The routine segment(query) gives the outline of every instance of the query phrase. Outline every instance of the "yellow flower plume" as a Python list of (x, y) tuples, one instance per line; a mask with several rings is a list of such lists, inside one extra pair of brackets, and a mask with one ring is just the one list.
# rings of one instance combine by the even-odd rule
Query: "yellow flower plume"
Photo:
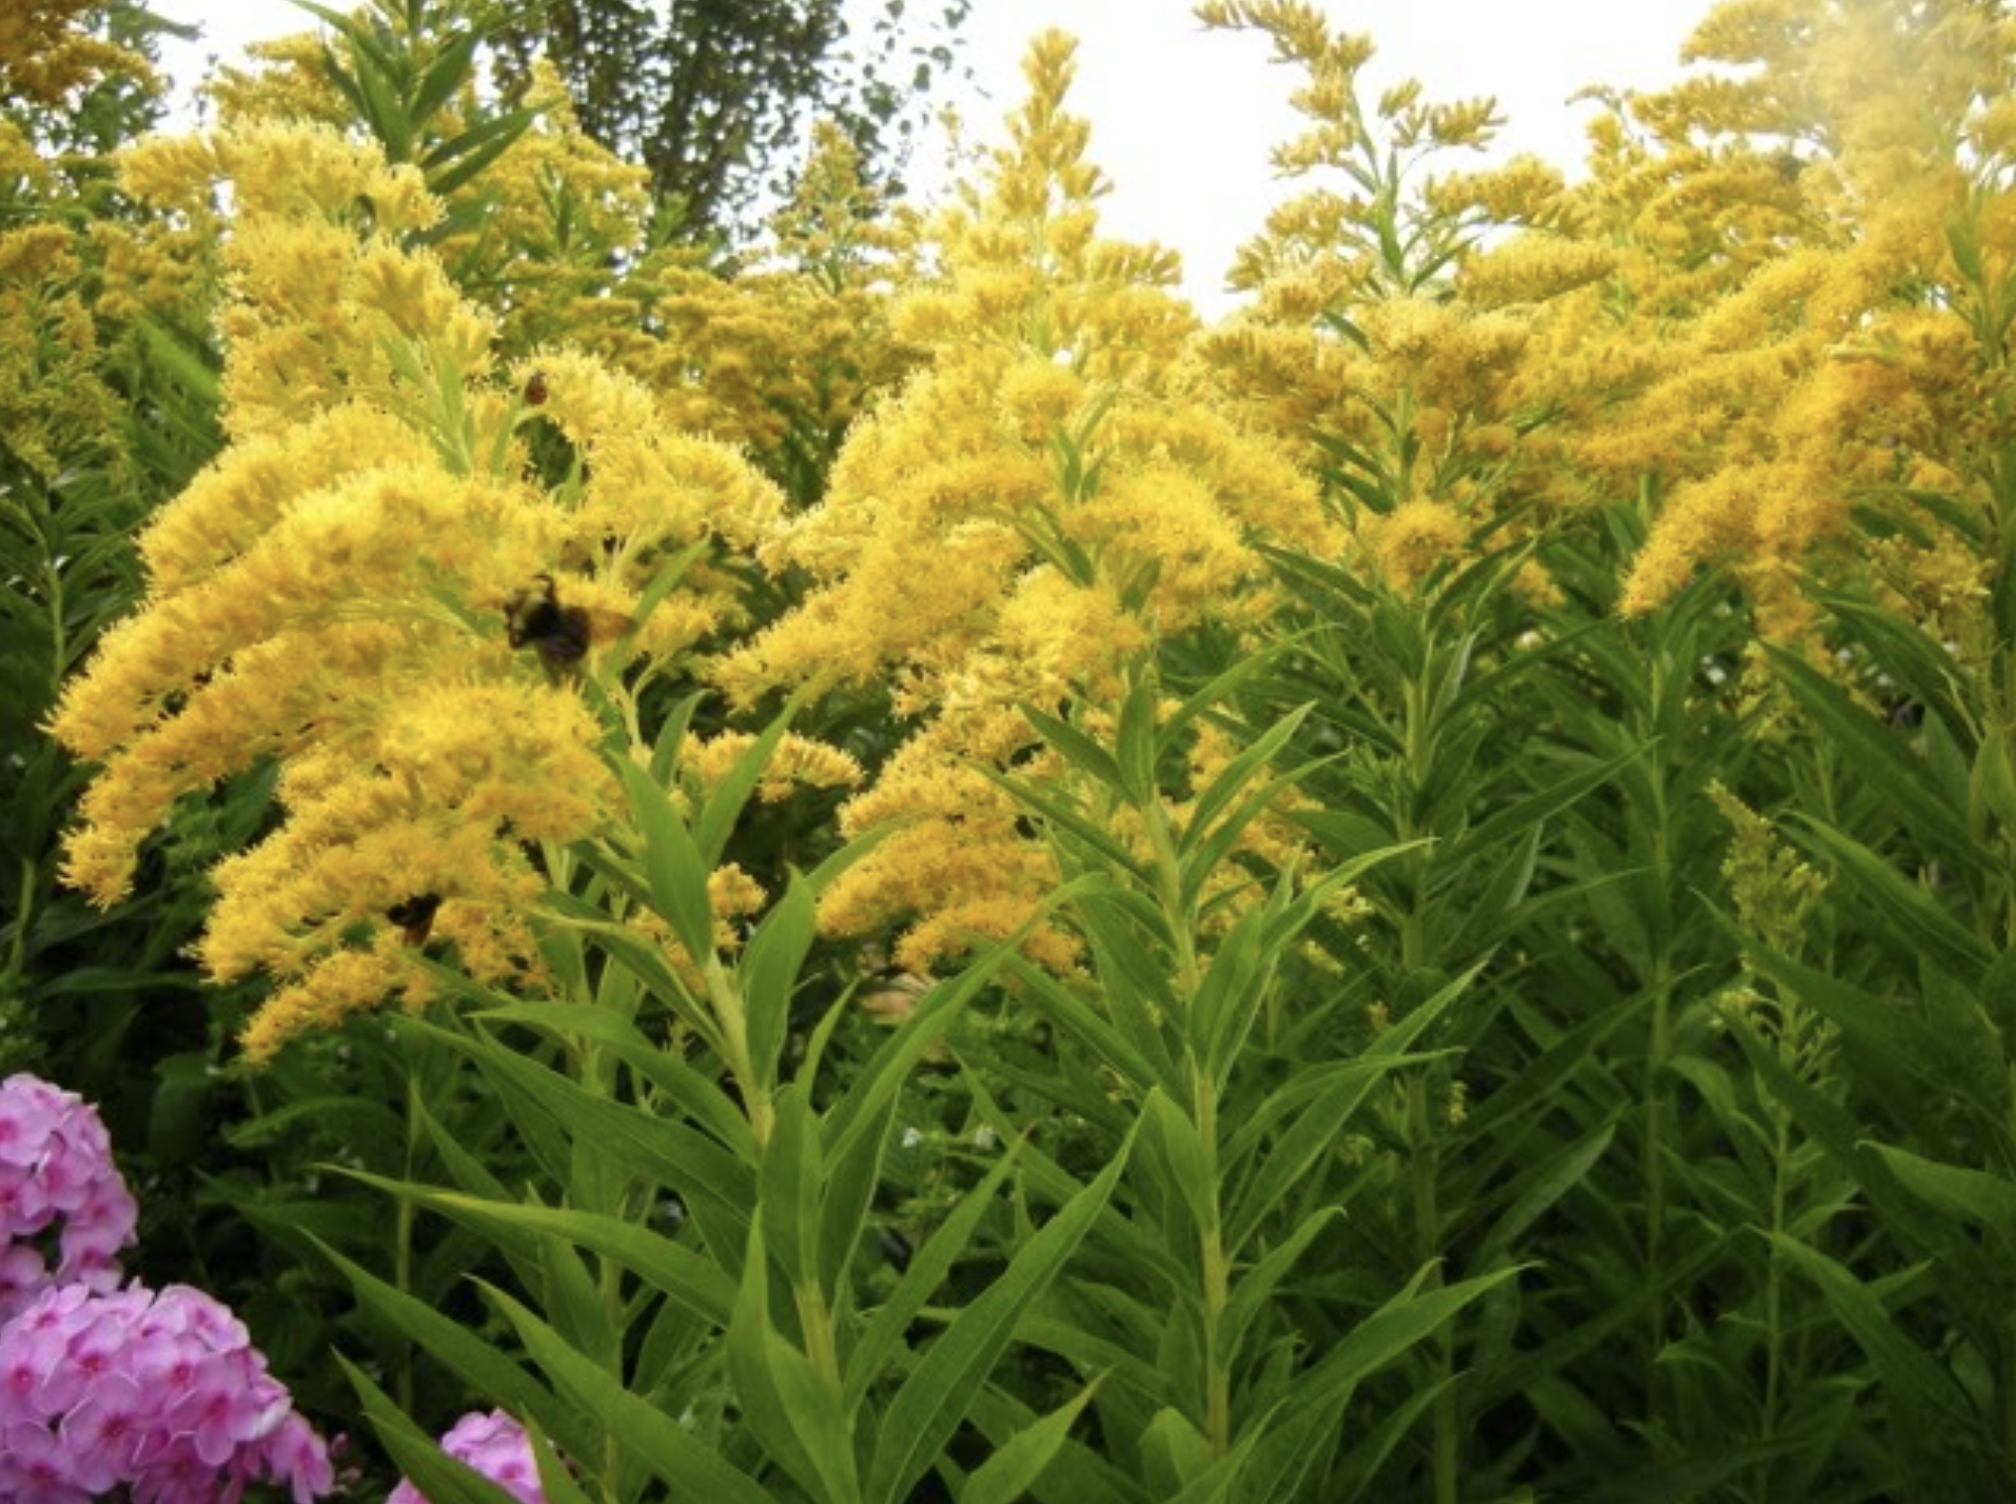
[[(940, 276), (902, 295), (892, 316), (898, 335), (925, 350), (929, 365), (850, 433), (822, 504), (782, 525), (759, 555), (773, 570), (799, 569), (814, 583), (801, 606), (721, 662), (715, 680), (742, 704), (776, 686), (809, 682), (893, 683), (895, 708), (920, 726), (871, 789), (842, 812), (846, 830), (894, 817), (911, 823), (837, 881), (821, 911), (828, 929), (855, 933), (898, 921), (912, 925), (897, 954), (913, 970), (963, 946), (960, 932), (1011, 933), (1056, 878), (1046, 855), (1016, 832), (1014, 803), (969, 766), (974, 759), (1002, 766), (1034, 739), (1017, 706), (1114, 697), (1127, 664), (1168, 634), (1257, 611), (1267, 595), (1258, 541), (1309, 546), (1327, 534), (1310, 477), (1214, 407), (1207, 389), (1187, 383), (1184, 357), (1196, 320), (1170, 290), (1177, 268), (1167, 251), (1099, 239), (1095, 203), (1105, 183), (1085, 156), (1087, 126), (1064, 109), (1073, 44), (1053, 32), (1033, 42), (1025, 68), (1031, 86), (983, 191), (971, 190), (934, 224)], [(1056, 958), (1068, 952), (1056, 935), (1038, 935), (1032, 946)]]
[[(512, 648), (505, 611), (544, 575), (554, 607), (631, 614), (659, 572), (683, 566), (678, 589), (627, 636), (626, 659), (588, 662), (621, 700), (620, 667), (658, 673), (740, 609), (731, 579), (690, 556), (694, 546), (747, 550), (778, 513), (782, 497), (724, 445), (671, 430), (648, 391), (591, 359), (556, 350), (539, 358), (540, 401), (525, 398), (534, 369), (492, 370), (494, 320), (458, 296), (436, 262), (397, 240), (438, 214), (413, 175), (317, 127), (247, 126), (225, 141), (143, 143), (125, 163), (130, 187), (186, 197), (213, 174), (230, 182), (239, 218), (225, 246), (237, 299), (224, 313), (228, 449), (151, 522), (138, 543), (150, 585), (142, 611), (107, 634), (87, 672), (67, 685), (52, 730), (76, 755), (101, 764), (67, 848), (67, 876), (105, 903), (127, 890), (140, 846), (182, 799), (269, 760), (279, 763), (282, 826), (216, 870), (217, 901), (198, 953), (215, 978), (265, 971), (285, 984), (250, 1025), (243, 1043), (255, 1059), (358, 1008), (425, 1001), (432, 987), (413, 950), (431, 938), (452, 942), (461, 968), (486, 982), (539, 984), (530, 909), (543, 887), (525, 843), (573, 841), (599, 828), (612, 798), (597, 746), (605, 735), (559, 657)], [(537, 458), (572, 455), (556, 485)], [(360, 194), (378, 206), (368, 225), (353, 213)]]

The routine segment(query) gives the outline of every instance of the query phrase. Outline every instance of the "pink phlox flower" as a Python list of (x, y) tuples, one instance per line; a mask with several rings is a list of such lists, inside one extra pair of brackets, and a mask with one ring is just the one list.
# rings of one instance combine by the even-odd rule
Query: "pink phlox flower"
[(311, 1504), (314, 1499), (331, 1491), (334, 1485), (334, 1471), (327, 1447), (302, 1417), (289, 1412), (262, 1444), (265, 1476), (290, 1479), (293, 1504)]
[(28, 1073), (17, 1073), (0, 1083), (0, 1165), (26, 1167), (42, 1158), (54, 1124), (61, 1119), (67, 1104), (82, 1101)]
[(216, 1497), (216, 1470), (205, 1464), (188, 1447), (179, 1447), (165, 1453), (140, 1470), (130, 1489), (132, 1504), (213, 1504)]
[(247, 1384), (242, 1364), (212, 1358), (200, 1365), (194, 1384), (167, 1409), (164, 1417), (173, 1430), (189, 1439), (199, 1457), (213, 1466), (222, 1466), (234, 1456), (242, 1445), (259, 1440), (279, 1422), (269, 1418), (272, 1397), (261, 1387)]
[[(45, 1285), (84, 1282), (106, 1292), (116, 1287), (120, 1273), (116, 1254), (133, 1241), (138, 1209), (113, 1160), (109, 1137), (95, 1109), (75, 1095), (21, 1072), (0, 1083), (0, 1322), (20, 1311)], [(59, 1267), (52, 1277), (39, 1247), (25, 1242), (57, 1224)]]
[(71, 1457), (58, 1437), (39, 1424), (0, 1425), (0, 1498), (11, 1504), (86, 1504), (91, 1495), (76, 1478)]
[[(529, 1438), (516, 1418), (501, 1410), (466, 1413), (442, 1438), (442, 1450), (498, 1484), (523, 1504), (546, 1504)], [(408, 1480), (403, 1479), (387, 1500), (387, 1504), (429, 1504), (424, 1495)]]
[(92, 1385), (89, 1394), (63, 1416), (58, 1434), (72, 1456), (78, 1481), (94, 1493), (104, 1493), (133, 1475), (142, 1462), (166, 1449), (168, 1439), (155, 1432), (140, 1386), (127, 1376), (114, 1373)]
[[(212, 1298), (187, 1286), (172, 1287), (158, 1294), (136, 1285), (106, 1296), (73, 1284), (52, 1288), (0, 1330), (0, 1401), (9, 1424), (46, 1439), (34, 1444), (51, 1457), (64, 1460), (77, 1486), (99, 1495), (126, 1484), (136, 1504), (227, 1504), (255, 1480), (286, 1483), (300, 1504), (331, 1491), (334, 1476), (323, 1443), (293, 1410), (287, 1390), (269, 1375), (244, 1326)], [(17, 1498), (0, 1487), (0, 1502)]]

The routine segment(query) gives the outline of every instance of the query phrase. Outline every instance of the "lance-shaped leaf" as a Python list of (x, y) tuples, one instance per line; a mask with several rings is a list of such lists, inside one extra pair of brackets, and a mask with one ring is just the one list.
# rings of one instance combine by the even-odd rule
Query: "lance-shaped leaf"
[(643, 863), (654, 908), (672, 925), (675, 934), (696, 965), (713, 954), (713, 915), (706, 883), (711, 871), (683, 818), (648, 770), (624, 755), (612, 759), (626, 791), (643, 845)]
[(1016, 1504), (1032, 1490), (1062, 1448), (1073, 1425), (1097, 1392), (1103, 1379), (1101, 1374), (1064, 1405), (1020, 1431), (996, 1449), (993, 1455), (968, 1478), (960, 1504)]
[(957, 1314), (906, 1379), (883, 1414), (876, 1438), (866, 1497), (876, 1504), (901, 1504), (959, 1426), (969, 1406), (1014, 1335), (1015, 1327), (1049, 1286), (1104, 1209), (1128, 1159), (1133, 1141), (1122, 1143), (1109, 1165), (1018, 1249), (1004, 1273)]
[(727, 1339), (728, 1364), (743, 1422), (773, 1460), (820, 1504), (856, 1504), (861, 1497), (849, 1427), (838, 1390), (814, 1370), (806, 1355), (777, 1332), (770, 1318), (768, 1296), (772, 1273), (760, 1219), (753, 1227), (741, 1289)]
[[(575, 1350), (528, 1308), (504, 1292), (486, 1286), (489, 1297), (508, 1318), (528, 1352), (576, 1406), (599, 1417), (612, 1437), (619, 1438), (622, 1451), (639, 1459), (670, 1487), (717, 1504), (771, 1504), (771, 1493), (733, 1465), (672, 1416), (630, 1391), (617, 1379)], [(604, 1480), (613, 1490), (616, 1479)]]
[(446, 1454), (439, 1442), (423, 1433), (366, 1373), (337, 1352), (335, 1358), (356, 1391), (363, 1413), (400, 1472), (433, 1504), (517, 1504), (517, 1496), (463, 1462)]

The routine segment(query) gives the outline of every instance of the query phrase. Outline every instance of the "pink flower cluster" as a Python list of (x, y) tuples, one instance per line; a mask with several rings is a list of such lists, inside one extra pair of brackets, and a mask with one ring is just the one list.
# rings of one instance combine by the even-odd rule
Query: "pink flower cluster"
[(0, 1331), (0, 1499), (49, 1504), (80, 1504), (123, 1483), (134, 1504), (204, 1504), (238, 1497), (249, 1481), (287, 1482), (297, 1504), (305, 1504), (334, 1485), (326, 1447), (293, 1408), (287, 1390), (268, 1374), (242, 1323), (210, 1296), (187, 1286), (172, 1286), (157, 1293), (136, 1285), (107, 1296), (73, 1284), (51, 1287)]
[[(305, 1504), (334, 1487), (326, 1446), (300, 1417), (238, 1320), (212, 1297), (183, 1285), (155, 1292), (134, 1282), (119, 1290), (116, 1251), (131, 1241), (137, 1210), (111, 1159), (109, 1141), (95, 1111), (74, 1095), (19, 1074), (0, 1084), (0, 1500), (7, 1504), (79, 1504), (122, 1487), (130, 1504), (235, 1504), (251, 1481), (285, 1483), (297, 1504)], [(46, 1255), (52, 1238), (60, 1258), (52, 1273)]]
[[(24, 1073), (0, 1081), (0, 1323), (8, 1320), (48, 1285), (77, 1283), (102, 1293), (116, 1289), (121, 1275), (117, 1252), (133, 1241), (138, 1209), (112, 1159), (110, 1141), (96, 1110), (77, 1096)], [(52, 1243), (59, 1260), (51, 1271), (47, 1254)]]
[[(524, 1504), (546, 1504), (530, 1440), (518, 1422), (504, 1411), (466, 1413), (442, 1439), (442, 1450), (498, 1484)], [(428, 1504), (427, 1498), (404, 1478), (387, 1499), (386, 1504)]]

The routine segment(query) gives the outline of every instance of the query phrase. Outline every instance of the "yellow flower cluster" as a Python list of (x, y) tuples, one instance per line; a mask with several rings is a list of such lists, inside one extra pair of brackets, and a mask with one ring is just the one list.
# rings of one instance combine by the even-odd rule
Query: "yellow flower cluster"
[[(1656, 475), (1668, 498), (1624, 591), (1627, 611), (1654, 609), (1707, 561), (1726, 560), (1756, 599), (1767, 635), (1791, 637), (1812, 619), (1798, 581), (1857, 506), (1895, 510), (1928, 539), (1922, 561), (1886, 550), (1891, 586), (1912, 615), (1950, 627), (1960, 602), (1980, 596), (1980, 579), (1955, 573), (1942, 525), (1913, 499), (1929, 491), (1985, 521), (1994, 514), (1994, 455), (2010, 435), (2000, 307), (2016, 251), (2006, 194), (1992, 189), (2010, 170), (1997, 115), (2016, 80), (2016, 30), (1973, 6), (1934, 3), (1905, 17), (1889, 6), (1843, 8), (1808, 0), (1717, 8), (1689, 45), (1698, 56), (1763, 66), (1738, 86), (1701, 78), (1636, 104), (1639, 117), (1676, 148), (1657, 159), (1614, 134), (1598, 214), (1628, 211), (1640, 244), (1629, 258), (1637, 308), (1606, 335), (1653, 351), (1636, 386), (1616, 386), (1575, 457), (1618, 486), (1634, 475)], [(1808, 171), (1798, 155), (1702, 144), (1735, 130), (1825, 138), (1837, 148), (1825, 171)], [(1825, 214), (1857, 226), (1853, 238), (1827, 233)], [(1955, 155), (1963, 139), (1985, 152), (1970, 164)]]
[(807, 504), (823, 489), (826, 466), (850, 423), (915, 364), (917, 353), (889, 328), (889, 278), (899, 273), (905, 237), (884, 225), (888, 205), (862, 184), (857, 150), (837, 129), (817, 129), (814, 153), (792, 199), (776, 216), (774, 240), (748, 265), (727, 264), (692, 247), (675, 246), (651, 253), (610, 292), (588, 289), (534, 301), (522, 324), (535, 334), (562, 331), (569, 342), (613, 362), (654, 389), (673, 424), (746, 447), (797, 503)]
[[(100, 330), (80, 290), (84, 265), (76, 233), (62, 225), (44, 222), (0, 232), (0, 430), (13, 457), (50, 482), (86, 455), (91, 463), (117, 465), (121, 417), (118, 400), (99, 374)], [(0, 121), (0, 151), (9, 127)]]
[[(864, 773), (857, 759), (832, 745), (787, 732), (775, 747), (756, 784), (756, 796), (765, 803), (781, 803), (803, 789), (850, 789), (860, 783)], [(729, 731), (707, 738), (682, 756), (681, 775), (690, 788), (704, 796), (712, 792), (748, 752), (757, 738), (747, 732)]]
[(99, 0), (11, 0), (0, 12), (0, 97), (53, 109), (63, 108), (71, 95), (109, 74), (124, 74), (152, 90), (156, 83), (146, 60), (134, 52), (85, 33), (82, 25), (98, 7)]
[[(250, 126), (225, 140), (144, 142), (125, 162), (129, 186), (187, 197), (205, 173), (227, 178), (238, 215), (226, 245), (236, 299), (225, 313), (229, 449), (151, 522), (139, 543), (150, 586), (144, 610), (106, 635), (88, 673), (68, 684), (53, 730), (77, 756), (102, 764), (68, 848), (68, 877), (106, 903), (126, 890), (138, 848), (178, 801), (271, 758), (280, 764), (285, 823), (256, 847), (217, 868), (217, 902), (199, 954), (217, 978), (264, 970), (284, 984), (250, 1026), (244, 1044), (254, 1059), (355, 1009), (430, 995), (420, 944), (451, 941), (462, 969), (485, 980), (536, 984), (538, 950), (527, 920), (542, 885), (527, 843), (566, 842), (596, 830), (612, 795), (596, 747), (607, 732), (560, 669), (588, 645), (564, 635), (567, 612), (637, 613), (643, 589), (694, 543), (748, 549), (782, 506), (778, 492), (723, 445), (672, 431), (647, 390), (586, 357), (551, 351), (534, 373), (491, 371), (493, 321), (456, 295), (433, 258), (403, 249), (397, 238), (439, 213), (413, 174), (314, 126)], [(627, 638), (630, 654), (667, 664), (737, 610), (730, 580), (702, 564)], [(534, 451), (571, 455), (559, 485), (545, 484)], [(528, 596), (554, 618), (536, 629), (506, 619)], [(378, 205), (369, 227), (352, 214), (360, 196)], [(515, 652), (506, 625), (541, 650)]]
[[(892, 683), (897, 710), (921, 724), (876, 782), (842, 813), (848, 830), (897, 817), (912, 822), (836, 883), (821, 917), (847, 934), (914, 920), (896, 958), (914, 971), (963, 946), (961, 932), (1010, 933), (1055, 879), (1047, 857), (1016, 832), (1016, 806), (971, 765), (1003, 766), (1037, 739), (1017, 708), (1113, 698), (1128, 664), (1158, 638), (1257, 610), (1265, 591), (1257, 540), (1314, 548), (1329, 535), (1308, 477), (1218, 411), (1207, 390), (1182, 378), (1193, 317), (1168, 290), (1176, 269), (1167, 252), (1100, 240), (1093, 204), (1102, 180), (1085, 158), (1086, 126), (1062, 108), (1072, 69), (1070, 42), (1053, 32), (1034, 43), (1027, 65), (1031, 94), (994, 159), (987, 194), (974, 193), (935, 224), (941, 276), (899, 299), (895, 328), (929, 355), (927, 369), (855, 426), (837, 459), (824, 503), (782, 527), (760, 554), (773, 570), (801, 569), (813, 584), (802, 605), (721, 662), (715, 678), (741, 704), (782, 683)], [(1033, 945), (1058, 956), (1061, 939), (1042, 935)]]

